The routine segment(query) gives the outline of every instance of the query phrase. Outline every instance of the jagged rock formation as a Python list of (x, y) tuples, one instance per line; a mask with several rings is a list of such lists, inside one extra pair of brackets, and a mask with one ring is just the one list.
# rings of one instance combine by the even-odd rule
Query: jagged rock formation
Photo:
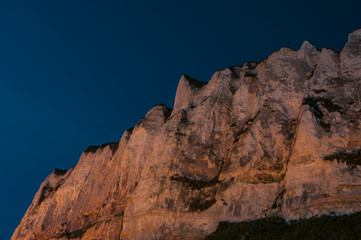
[(250, 62), (216, 72), (207, 84), (185, 75), (180, 79), (173, 111), (164, 105), (157, 105), (133, 128), (126, 131), (119, 142), (89, 148), (82, 154), (78, 164), (68, 171), (55, 170), (41, 186), (32, 203), (11, 239), (201, 239), (215, 230), (220, 221), (238, 221), (274, 216), (295, 219), (333, 212), (342, 214), (361, 210), (361, 29), (351, 33), (344, 49), (338, 52), (326, 48), (318, 50), (306, 41), (298, 51), (287, 48), (283, 48), (260, 62)]

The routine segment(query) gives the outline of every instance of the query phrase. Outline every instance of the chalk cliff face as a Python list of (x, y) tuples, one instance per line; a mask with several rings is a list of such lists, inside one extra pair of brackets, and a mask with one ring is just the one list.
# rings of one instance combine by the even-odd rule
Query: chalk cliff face
[(361, 29), (351, 34), (344, 49), (338, 52), (326, 48), (318, 50), (306, 41), (298, 51), (287, 48), (283, 48), (260, 62), (250, 62), (216, 72), (207, 84), (185, 75), (181, 77), (177, 91), (173, 111), (164, 105), (157, 105), (133, 128), (126, 131), (119, 142), (90, 147), (82, 154), (78, 164), (68, 171), (56, 170), (43, 182), (30, 207), (13, 235), (12, 239), (170, 239), (201, 239), (215, 230), (220, 221), (241, 221), (273, 216), (295, 219), (333, 212), (343, 214), (361, 210)]

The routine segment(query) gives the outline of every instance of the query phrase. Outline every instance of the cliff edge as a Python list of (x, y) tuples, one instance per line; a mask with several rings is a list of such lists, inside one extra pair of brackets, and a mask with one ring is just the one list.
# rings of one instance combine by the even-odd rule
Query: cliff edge
[(173, 111), (164, 105), (156, 105), (134, 128), (126, 130), (119, 142), (89, 147), (81, 156), (77, 165), (68, 171), (56, 170), (43, 182), (26, 214), (12, 236), (11, 240), (70, 239), (201, 239), (215, 231), (219, 222), (226, 221), (237, 222), (275, 216), (290, 220), (332, 213), (341, 214), (352, 213), (361, 210), (361, 28), (349, 35), (348, 42), (340, 52), (325, 48), (318, 50), (308, 42), (304, 42), (298, 51), (285, 47), (260, 62), (251, 62), (217, 71), (207, 84), (185, 75), (180, 78)]

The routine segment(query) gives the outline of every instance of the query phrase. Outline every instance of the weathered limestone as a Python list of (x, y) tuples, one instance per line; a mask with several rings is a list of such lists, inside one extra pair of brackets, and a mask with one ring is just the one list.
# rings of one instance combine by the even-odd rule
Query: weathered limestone
[[(284, 47), (259, 63), (251, 62), (216, 72), (207, 84), (183, 75), (177, 90), (174, 109), (169, 109), (164, 105), (157, 105), (133, 128), (126, 131), (119, 142), (95, 147), (89, 147), (82, 155), (77, 165), (66, 172), (56, 170), (44, 181), (12, 238), (19, 239), (200, 239), (215, 230), (219, 221), (240, 221), (273, 216), (295, 219), (333, 212), (342, 214), (361, 210), (361, 155), (358, 160), (360, 165), (348, 162), (347, 158), (361, 149), (361, 29), (350, 34), (346, 47), (338, 53), (330, 49), (318, 50), (308, 42), (304, 42), (298, 51)], [(325, 157), (343, 150), (345, 159), (326, 161)]]

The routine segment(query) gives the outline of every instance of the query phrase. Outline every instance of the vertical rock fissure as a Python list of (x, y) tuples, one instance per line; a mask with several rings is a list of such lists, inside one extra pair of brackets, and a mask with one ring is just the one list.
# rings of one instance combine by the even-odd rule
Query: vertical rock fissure
[(237, 134), (235, 137), (234, 143), (238, 142), (242, 134), (243, 134), (249, 131), (253, 124), (259, 114), (261, 110), (258, 110), (258, 111), (254, 117), (249, 119), (249, 120), (246, 121), (242, 128)]

